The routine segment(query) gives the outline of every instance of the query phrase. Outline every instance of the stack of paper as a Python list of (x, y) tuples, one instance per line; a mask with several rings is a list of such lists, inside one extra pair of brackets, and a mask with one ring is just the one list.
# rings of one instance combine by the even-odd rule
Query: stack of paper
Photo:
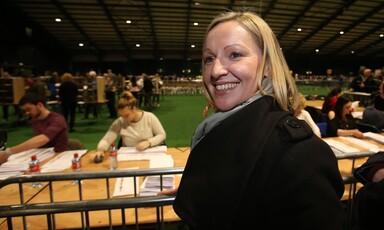
[(70, 151), (65, 151), (61, 153), (54, 158), (52, 159), (41, 167), (41, 171), (42, 173), (51, 172), (63, 171), (71, 167), (72, 163), (72, 160), (74, 156), (74, 153), (78, 153), (80, 158), (84, 154), (88, 151), (86, 150), (68, 150)]
[(338, 141), (332, 140), (324, 140), (330, 147), (338, 152), (343, 153), (352, 153), (359, 152), (359, 150), (357, 149), (344, 144), (344, 143)]
[(134, 147), (122, 147), (118, 150), (118, 154), (132, 154), (149, 153), (166, 153), (167, 151), (167, 146), (163, 145), (159, 145), (161, 146), (157, 146), (149, 148), (143, 151), (139, 151)]
[(349, 137), (339, 137), (341, 138), (348, 141), (360, 146), (363, 148), (367, 149), (373, 152), (383, 151), (383, 149), (379, 146), (368, 142), (357, 138), (348, 136)]
[(0, 167), (0, 180), (3, 180), (9, 177), (18, 175), (23, 174), (25, 170), (29, 169), (29, 163), (31, 160), (31, 156), (36, 155), (36, 156), (39, 161), (43, 161), (48, 158), (55, 154), (53, 148), (40, 148), (36, 149), (33, 149), (21, 152), (17, 154), (14, 154), (9, 157), (7, 162), (3, 163)]
[(384, 136), (377, 133), (367, 132), (363, 134), (365, 135), (364, 136), (367, 138), (372, 139), (382, 144), (384, 144)]
[[(161, 191), (160, 176), (150, 176), (146, 178), (141, 186), (140, 196), (154, 196), (158, 195), (156, 194)], [(174, 175), (165, 175), (163, 176), (162, 177), (162, 182), (163, 190), (174, 189), (175, 179)]]
[[(143, 151), (138, 151), (133, 147), (123, 147), (118, 150), (118, 161), (146, 160), (149, 160), (149, 168), (165, 168), (174, 166), (174, 162), (172, 156), (167, 154), (167, 147), (163, 145), (150, 148)], [(140, 187), (140, 196), (146, 196), (156, 195), (161, 189), (160, 176), (150, 176), (146, 177), (144, 181)], [(174, 175), (164, 175), (162, 181), (163, 185), (163, 190), (174, 188)], [(117, 184), (121, 183), (121, 179), (116, 182), (114, 197), (120, 194), (128, 195), (128, 192), (124, 192), (124, 190), (130, 191), (124, 188), (124, 182), (122, 187)], [(130, 179), (126, 178), (124, 179)]]

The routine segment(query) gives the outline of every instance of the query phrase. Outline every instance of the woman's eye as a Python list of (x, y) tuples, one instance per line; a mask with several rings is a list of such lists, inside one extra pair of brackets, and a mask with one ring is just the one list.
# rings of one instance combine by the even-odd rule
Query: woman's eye
[(230, 54), (229, 57), (230, 59), (234, 59), (243, 56), (239, 53), (234, 52)]
[(204, 63), (207, 64), (212, 63), (214, 61), (214, 57), (210, 56), (209, 57), (205, 57), (204, 59)]

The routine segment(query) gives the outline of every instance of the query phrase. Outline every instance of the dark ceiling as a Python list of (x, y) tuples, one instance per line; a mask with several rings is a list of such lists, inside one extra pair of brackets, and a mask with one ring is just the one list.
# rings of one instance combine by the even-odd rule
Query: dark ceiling
[[(184, 0), (165, 1), (161, 0), (13, 0), (8, 2), (25, 16), (32, 30), (36, 27), (42, 29), (65, 49), (73, 57), (91, 55), (96, 56), (102, 60), (113, 59), (119, 60), (140, 59), (199, 59), (205, 30), (212, 18), (219, 13), (226, 9), (234, 9), (238, 7), (248, 7), (252, 8), (267, 21), (275, 33), (285, 54), (303, 56), (315, 54), (315, 49), (319, 50), (318, 55), (333, 56), (345, 56), (354, 55), (362, 57), (383, 57), (384, 45), (384, 0), (271, 0), (247, 1), (225, 0), (202, 0), (198, 1)], [(61, 18), (61, 23), (55, 22), (55, 18)], [(84, 43), (83, 47), (79, 47), (79, 43)], [(140, 47), (135, 46), (140, 43)], [(131, 23), (127, 24), (128, 19)]]

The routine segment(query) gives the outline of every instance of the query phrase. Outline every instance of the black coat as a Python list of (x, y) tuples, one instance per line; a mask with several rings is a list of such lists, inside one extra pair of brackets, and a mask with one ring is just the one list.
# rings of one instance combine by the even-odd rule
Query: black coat
[(209, 132), (191, 151), (178, 191), (174, 204), (174, 209), (183, 221), (189, 225), (191, 229), (276, 229), (280, 227), (299, 229), (342, 229), (344, 214), (341, 204), (340, 199), (344, 191), (344, 185), (338, 169), (336, 158), (328, 145), (316, 136), (304, 121), (300, 121), (287, 112), (281, 111), (271, 97), (264, 97), (247, 106), (229, 117)]
[(365, 185), (361, 188), (360, 188), (355, 198), (355, 217), (357, 217), (358, 229), (383, 229), (384, 227), (382, 218), (384, 217), (384, 179), (379, 182), (372, 182), (372, 176), (373, 172), (369, 170), (377, 171), (378, 168), (384, 168), (384, 152), (378, 152), (377, 154), (373, 155), (362, 165), (354, 171), (354, 175), (356, 179)]
[(71, 81), (62, 82), (59, 88), (59, 98), (62, 104), (68, 105), (73, 104), (77, 104), (77, 102), (78, 88), (76, 83)]

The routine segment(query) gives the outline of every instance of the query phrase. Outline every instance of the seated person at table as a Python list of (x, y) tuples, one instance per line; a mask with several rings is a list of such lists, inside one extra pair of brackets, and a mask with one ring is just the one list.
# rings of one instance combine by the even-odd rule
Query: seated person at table
[(112, 124), (107, 132), (99, 142), (97, 148), (97, 156), (102, 156), (105, 151), (107, 151), (111, 144), (120, 135), (122, 139), (122, 146), (132, 147), (136, 147), (137, 150), (142, 151), (150, 147), (156, 146), (164, 143), (166, 137), (166, 133), (162, 125), (157, 117), (153, 113), (141, 110), (138, 107), (136, 98), (128, 91), (122, 92), (122, 94), (117, 104), (117, 109), (118, 113), (121, 117), (117, 118)]
[(331, 111), (334, 110), (337, 100), (342, 94), (342, 92), (340, 87), (339, 87), (332, 89), (325, 98), (322, 106), (321, 113), (323, 113), (328, 114), (330, 110)]
[(44, 96), (34, 93), (26, 93), (20, 100), (19, 104), (25, 112), (31, 119), (31, 123), (34, 133), (34, 137), (18, 145), (8, 148), (4, 151), (0, 151), (0, 165), (7, 161), (8, 157), (12, 154), (16, 154), (20, 152), (29, 150), (35, 148), (43, 148), (54, 147), (54, 152), (61, 152), (69, 150), (68, 141), (68, 130), (66, 122), (63, 116), (55, 112), (52, 112), (45, 107), (46, 100)]
[(373, 125), (380, 130), (384, 130), (384, 91), (383, 89), (384, 85), (384, 81), (381, 82), (379, 89), (380, 93), (374, 98), (373, 105), (370, 105), (366, 107), (363, 113), (362, 123), (363, 122), (364, 123)]
[(360, 188), (355, 197), (354, 209), (356, 213), (358, 228), (356, 229), (383, 229), (383, 225), (382, 218), (384, 215), (384, 208), (383, 210), (384, 201), (384, 152), (379, 152), (374, 155), (370, 156), (368, 160), (361, 166), (359, 168), (355, 169), (353, 174), (356, 179), (364, 185)]
[(321, 135), (319, 127), (316, 124), (313, 120), (310, 114), (304, 109), (306, 104), (306, 100), (303, 94), (299, 93), (294, 96), (298, 97), (294, 100), (293, 107), (295, 109), (295, 113), (294, 114), (297, 118), (306, 122), (311, 128), (315, 134), (316, 135), (320, 138), (321, 138)]
[(359, 138), (364, 138), (363, 133), (358, 130), (356, 125), (355, 118), (351, 115), (351, 111), (352, 103), (348, 98), (341, 96), (337, 101), (334, 111), (329, 111), (329, 118), (327, 128), (327, 137), (346, 136), (353, 136)]
[(371, 93), (378, 90), (380, 88), (379, 87), (372, 74), (372, 70), (368, 68), (365, 68), (360, 75), (355, 77), (352, 81), (349, 86), (349, 91), (358, 92), (362, 92)]

